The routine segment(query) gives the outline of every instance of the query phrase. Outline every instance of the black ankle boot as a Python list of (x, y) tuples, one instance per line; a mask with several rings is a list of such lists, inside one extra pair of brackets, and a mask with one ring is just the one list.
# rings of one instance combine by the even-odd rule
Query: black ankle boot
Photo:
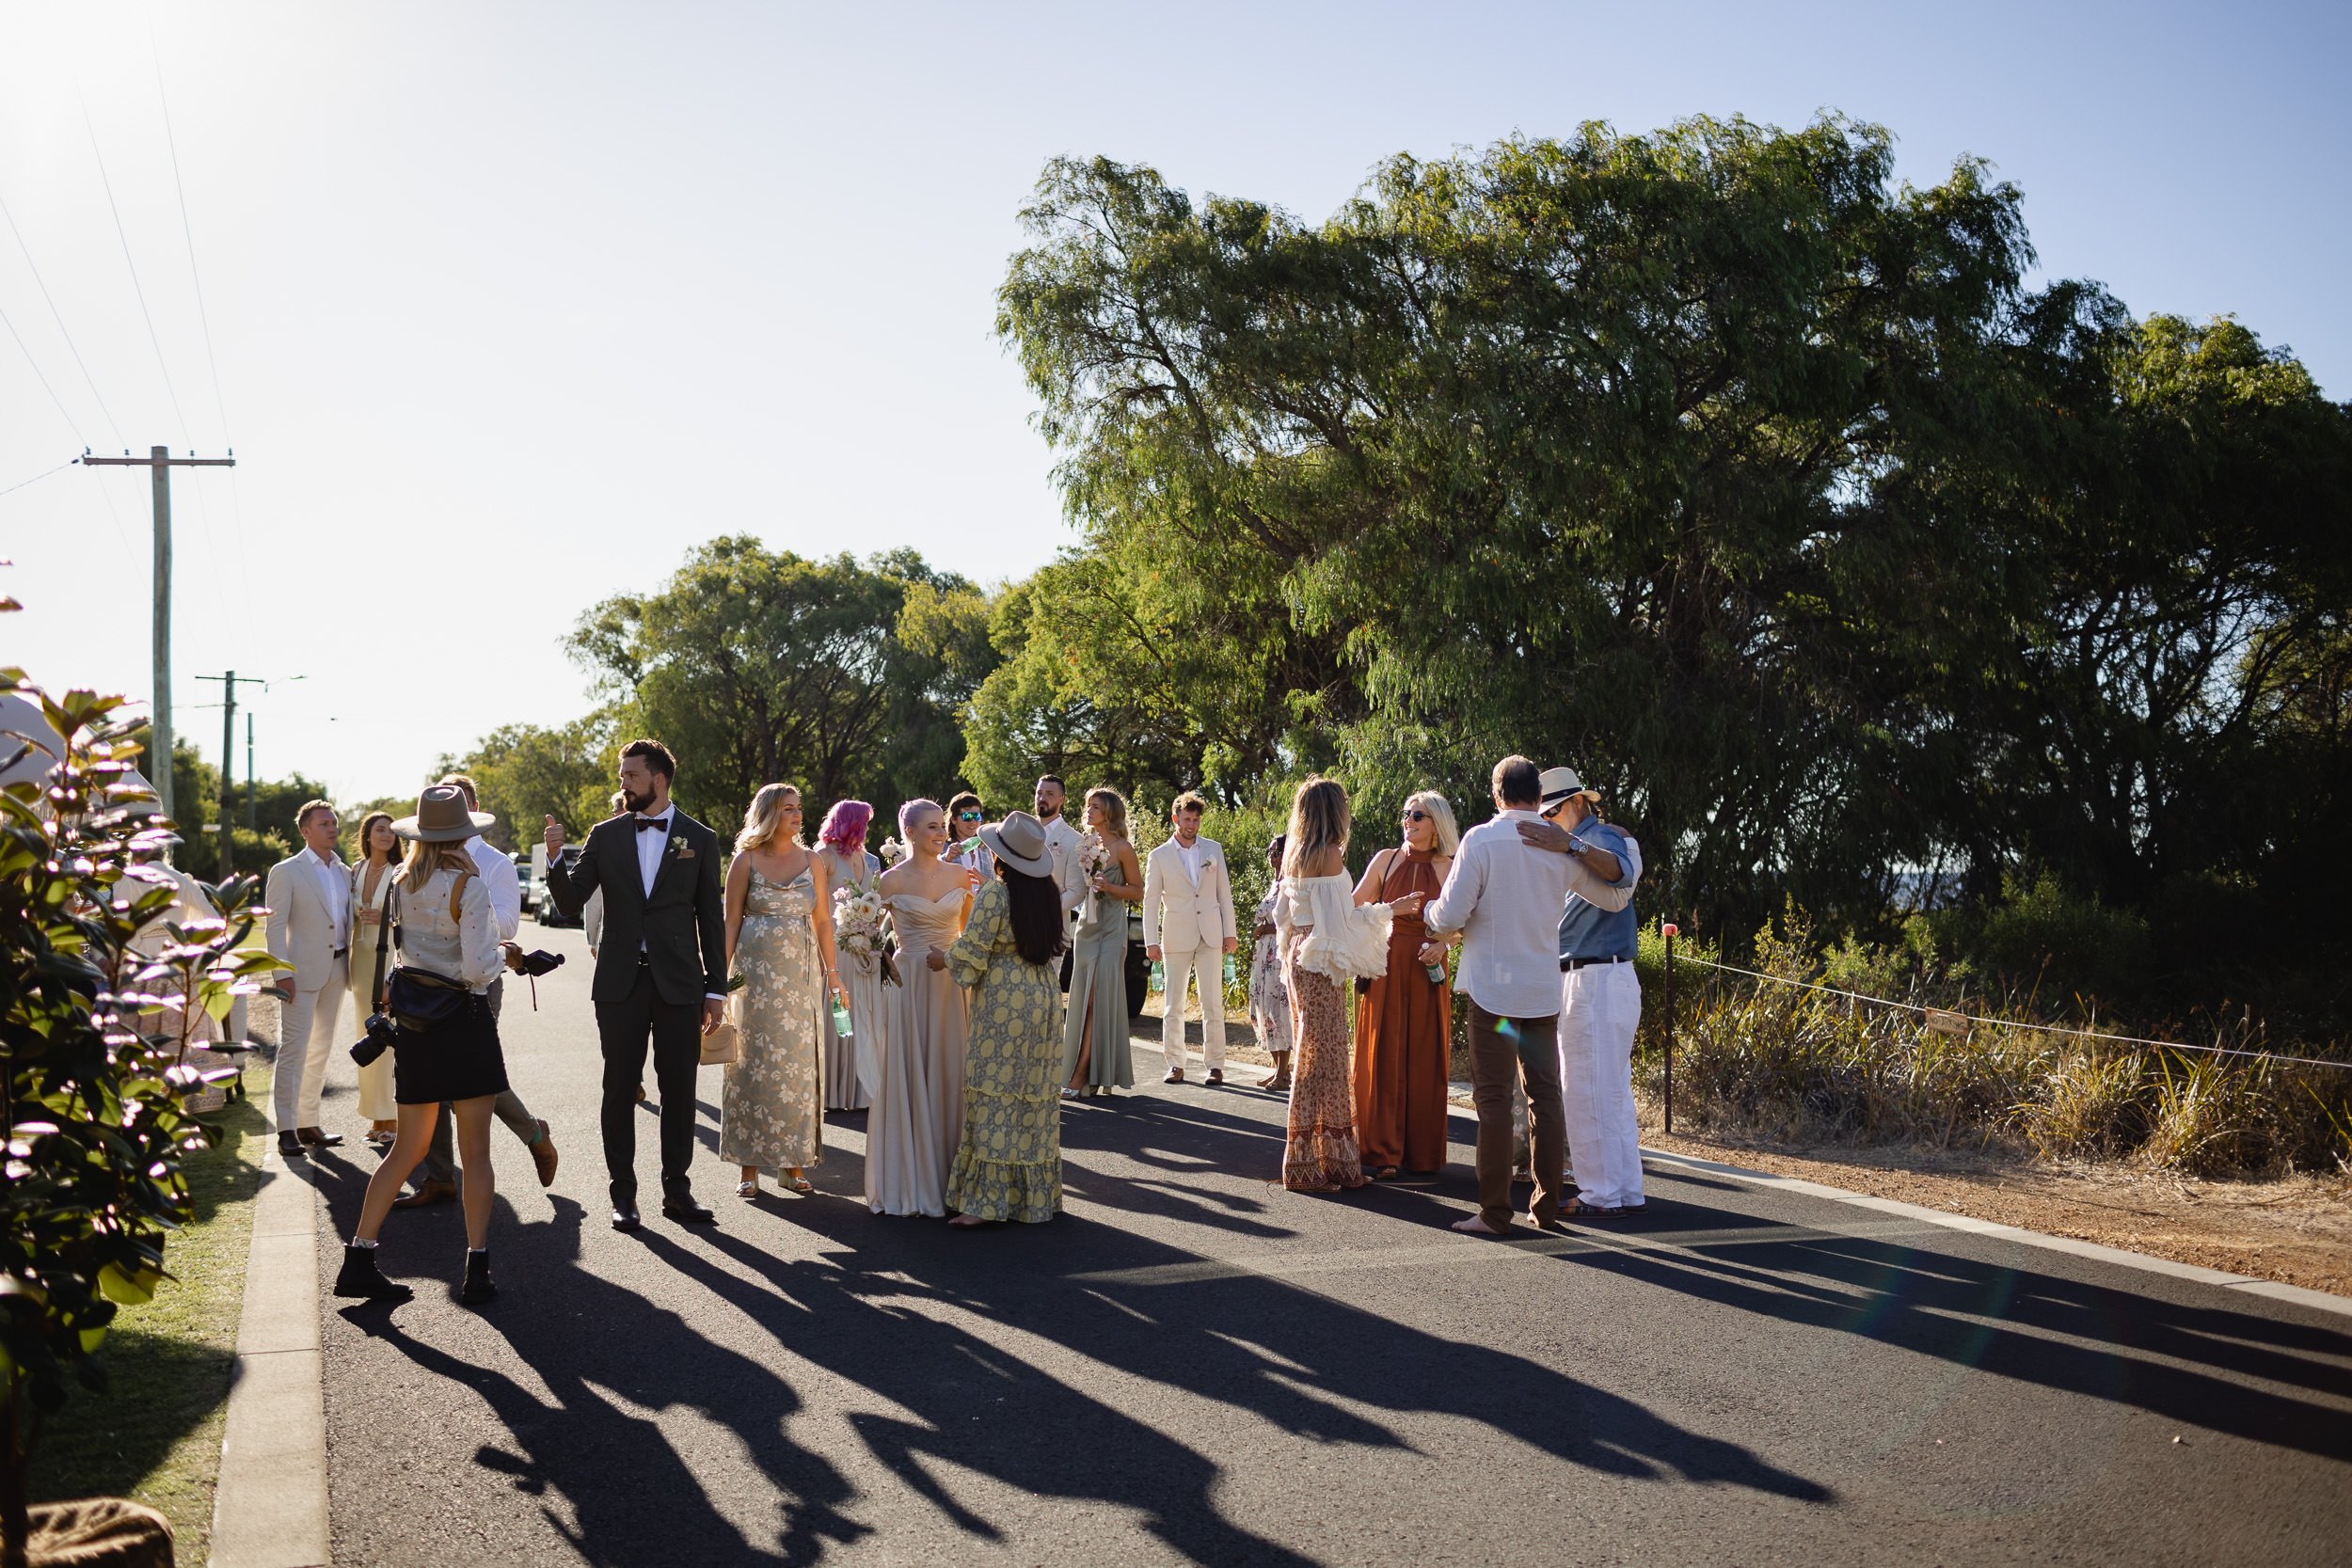
[(410, 1288), (389, 1279), (382, 1275), (377, 1265), (374, 1248), (347, 1243), (344, 1259), (334, 1286), (334, 1294), (341, 1297), (403, 1302), (412, 1299), (413, 1292)]
[(485, 1304), (496, 1296), (497, 1291), (490, 1275), (488, 1252), (485, 1249), (468, 1253), (465, 1277), (459, 1294), (461, 1304), (474, 1306)]

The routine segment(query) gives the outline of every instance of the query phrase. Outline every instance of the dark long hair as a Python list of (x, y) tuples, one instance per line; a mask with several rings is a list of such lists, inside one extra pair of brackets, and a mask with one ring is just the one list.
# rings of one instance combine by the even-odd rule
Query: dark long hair
[(1049, 877), (1031, 876), (1016, 870), (1001, 855), (995, 862), (997, 874), (1008, 889), (1010, 923), (1016, 951), (1023, 960), (1033, 965), (1047, 965), (1061, 957), (1066, 940), (1058, 885)]

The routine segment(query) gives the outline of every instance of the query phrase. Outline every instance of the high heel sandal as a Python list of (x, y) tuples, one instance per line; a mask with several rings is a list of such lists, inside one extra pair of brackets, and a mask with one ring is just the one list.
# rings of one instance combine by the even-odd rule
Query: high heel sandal
[(759, 1193), (757, 1179), (739, 1180), (736, 1187), (736, 1195), (739, 1198), (749, 1201), (755, 1199)]

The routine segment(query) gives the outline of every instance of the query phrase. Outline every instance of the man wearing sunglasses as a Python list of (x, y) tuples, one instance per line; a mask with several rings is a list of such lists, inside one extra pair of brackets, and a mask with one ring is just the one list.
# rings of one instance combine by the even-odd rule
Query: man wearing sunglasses
[(1570, 768), (1551, 768), (1542, 773), (1541, 823), (1521, 823), (1518, 834), (1528, 845), (1567, 857), (1570, 882), (1558, 929), (1561, 1002), (1558, 1037), (1565, 1118), (1578, 1191), (1562, 1208), (1564, 1217), (1612, 1220), (1638, 1211), (1645, 1201), (1629, 1065), (1641, 1006), (1634, 963), (1637, 940), (1632, 894), (1643, 869), (1638, 842), (1597, 815), (1597, 797)]

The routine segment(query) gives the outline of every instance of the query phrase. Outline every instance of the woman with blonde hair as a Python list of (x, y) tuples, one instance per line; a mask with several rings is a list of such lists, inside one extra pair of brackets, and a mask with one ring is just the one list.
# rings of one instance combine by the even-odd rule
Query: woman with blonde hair
[[(350, 909), (355, 911), (349, 958), (351, 994), (361, 1021), (380, 1010), (382, 974), (376, 964), (379, 930), (387, 917), (399, 870), (400, 845), (389, 812), (368, 812), (359, 826), (350, 875), (351, 883)], [(397, 1132), (398, 1107), (393, 1085), (393, 1060), (389, 1052), (379, 1054), (358, 1069), (358, 1113), (372, 1123), (365, 1140), (380, 1152), (391, 1146)]]
[(761, 1169), (777, 1171), (780, 1184), (802, 1196), (814, 1190), (803, 1171), (821, 1158), (821, 1087), (825, 1018), (835, 996), (847, 1000), (839, 979), (832, 926), (828, 867), (803, 844), (801, 793), (789, 784), (771, 784), (758, 790), (746, 813), (724, 885), (725, 939), (730, 974), (739, 973), (746, 982), (733, 1000), (739, 1034), (739, 1058), (723, 1069), (719, 1155), (740, 1168), (738, 1197), (755, 1199)]
[(1411, 892), (1391, 902), (1355, 903), (1344, 864), (1351, 822), (1346, 792), (1336, 781), (1317, 776), (1298, 786), (1286, 830), (1280, 895), (1276, 903), (1278, 936), (1297, 1039), (1295, 1078), (1290, 1100), (1282, 1181), (1292, 1191), (1335, 1191), (1365, 1184), (1353, 1120), (1345, 989), (1356, 979), (1385, 974), (1394, 917), (1418, 913), (1425, 895)]
[[(1420, 913), (1393, 918), (1383, 974), (1358, 983), (1354, 1108), (1362, 1161), (1375, 1180), (1392, 1180), (1405, 1171), (1430, 1176), (1446, 1164), (1448, 1106), (1446, 1094), (1452, 1000), (1445, 967), (1451, 942), (1428, 934)], [(1433, 900), (1441, 891), (1460, 839), (1450, 806), (1440, 793), (1423, 790), (1407, 798), (1401, 814), (1399, 844), (1375, 854), (1355, 890), (1355, 903), (1365, 905), (1415, 894)]]
[(1081, 918), (1073, 934), (1073, 963), (1063, 1029), (1062, 1080), (1069, 1093), (1085, 1098), (1133, 1085), (1133, 1073), (1125, 974), (1129, 907), (1142, 900), (1142, 878), (1135, 850), (1128, 837), (1128, 802), (1115, 788), (1099, 786), (1089, 789), (1084, 798), (1089, 898), (1080, 908)]
[(434, 784), (421, 794), (416, 814), (391, 825), (410, 844), (392, 899), (401, 942), (402, 994), (392, 997), (394, 1079), (399, 1114), (396, 1140), (367, 1185), (358, 1226), (334, 1288), (338, 1296), (405, 1302), (414, 1292), (381, 1275), (376, 1259), (377, 1234), (405, 1180), (426, 1154), (444, 1101), (453, 1105), (463, 1180), (463, 1210), (469, 1250), (459, 1301), (477, 1306), (495, 1297), (485, 1240), (496, 1191), (488, 1137), (494, 1101), (509, 1086), (487, 989), (504, 965), (488, 897), (467, 842), (496, 822), (490, 814), (469, 811), (461, 790)]

